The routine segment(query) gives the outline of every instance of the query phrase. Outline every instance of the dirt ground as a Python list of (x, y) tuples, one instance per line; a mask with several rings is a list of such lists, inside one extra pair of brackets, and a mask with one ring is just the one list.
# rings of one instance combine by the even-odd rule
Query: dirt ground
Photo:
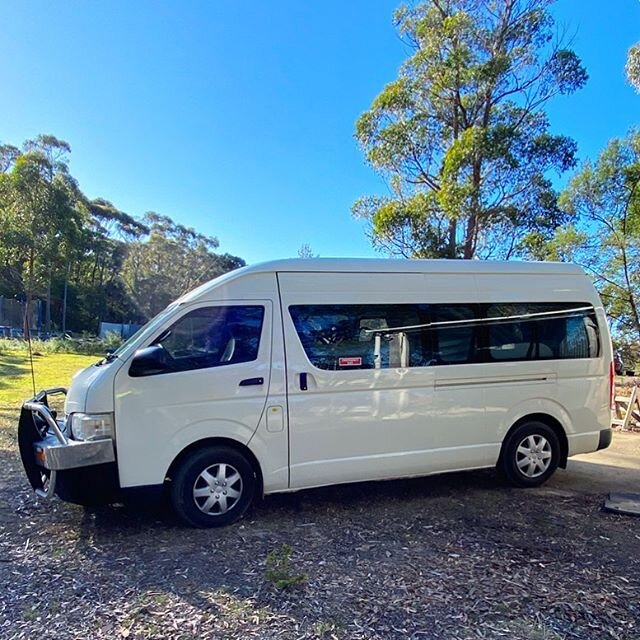
[[(618, 638), (633, 639), (640, 637), (640, 519), (601, 512), (602, 499), (610, 490), (640, 491), (640, 434), (616, 433), (610, 450), (575, 458), (542, 489), (518, 490), (505, 487), (493, 471), (454, 474), (414, 480), (358, 484), (270, 497), (254, 507), (243, 521), (227, 529), (206, 531), (180, 528), (163, 509), (116, 507), (88, 510), (56, 501), (40, 505), (32, 498), (13, 448), (0, 448), (0, 639), (61, 638), (196, 638), (457, 639), (498, 638), (537, 640)], [(269, 568), (280, 561), (280, 576), (298, 583), (280, 590)]]
[(567, 472), (560, 471), (554, 475), (542, 490), (549, 488), (559, 489), (565, 491), (586, 494), (605, 494), (612, 491), (631, 492), (636, 492), (640, 494), (640, 433), (623, 432), (615, 431), (614, 439), (610, 447), (599, 452), (577, 456), (569, 459)]

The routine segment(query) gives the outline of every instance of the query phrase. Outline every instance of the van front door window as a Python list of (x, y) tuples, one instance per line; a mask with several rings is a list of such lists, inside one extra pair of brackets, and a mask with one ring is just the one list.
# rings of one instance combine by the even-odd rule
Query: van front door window
[(169, 371), (173, 372), (214, 367), (252, 361), (257, 358), (264, 311), (263, 306), (215, 306), (198, 308), (188, 313), (154, 339), (151, 344), (158, 344), (164, 348), (170, 360)]

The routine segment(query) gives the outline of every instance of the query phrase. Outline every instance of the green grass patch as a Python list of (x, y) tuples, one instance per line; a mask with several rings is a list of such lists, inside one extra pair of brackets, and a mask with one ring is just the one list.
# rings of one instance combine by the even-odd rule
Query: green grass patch
[(267, 556), (265, 562), (265, 579), (279, 589), (287, 589), (297, 584), (305, 582), (307, 578), (306, 574), (292, 572), (291, 561), (292, 547), (284, 543), (280, 549), (271, 551)]
[[(13, 405), (19, 408), (21, 401), (33, 395), (33, 389), (29, 356), (27, 352), (0, 352), (0, 406), (4, 407)], [(94, 356), (71, 354), (41, 354), (33, 357), (35, 379), (37, 391), (47, 387), (68, 386), (73, 375), (79, 370), (96, 362), (99, 358)]]
[[(24, 400), (33, 396), (33, 390), (29, 356), (26, 352), (10, 351), (12, 352), (0, 352), (0, 449), (4, 446), (12, 448), (14, 444), (18, 418), (21, 405)], [(100, 359), (95, 356), (68, 354), (51, 354), (33, 355), (36, 390), (61, 386), (68, 387), (73, 376), (77, 371), (90, 365)]]

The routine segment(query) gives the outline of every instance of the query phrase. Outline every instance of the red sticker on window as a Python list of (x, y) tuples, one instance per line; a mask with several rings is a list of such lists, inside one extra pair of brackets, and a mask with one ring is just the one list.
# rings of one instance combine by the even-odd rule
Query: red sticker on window
[(339, 367), (345, 367), (362, 366), (362, 357), (339, 357)]

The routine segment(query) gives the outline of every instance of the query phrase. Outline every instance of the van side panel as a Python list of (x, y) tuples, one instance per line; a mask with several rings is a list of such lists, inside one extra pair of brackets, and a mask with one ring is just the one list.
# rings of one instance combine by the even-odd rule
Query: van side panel
[[(486, 377), (486, 382), (497, 381), (486, 386), (486, 418), (494, 426), (496, 440), (501, 442), (511, 426), (521, 418), (534, 413), (545, 413), (555, 418), (563, 427), (566, 433), (569, 447), (568, 456), (597, 450), (600, 430), (610, 427), (609, 391), (608, 374), (612, 355), (609, 331), (601, 301), (590, 280), (585, 275), (533, 275), (521, 276), (490, 274), (477, 274), (477, 279), (480, 299), (488, 303), (531, 301), (588, 303), (595, 306), (600, 344), (600, 356), (596, 358), (538, 361), (532, 362), (507, 362), (478, 365), (484, 369), (480, 377)], [(532, 375), (530, 382), (517, 382), (519, 375)], [(535, 376), (542, 378), (536, 382)]]
[(422, 304), (433, 302), (477, 302), (476, 285), (473, 275), (396, 273), (279, 273), (284, 316), (288, 377), (291, 451), (291, 488), (298, 488), (353, 481), (425, 474), (457, 468), (470, 468), (492, 465), (499, 444), (485, 429), (483, 389), (477, 385), (464, 389), (453, 388), (444, 396), (434, 390), (437, 377), (446, 368), (448, 378), (455, 380), (471, 376), (475, 365), (464, 364), (452, 367), (402, 367), (328, 370), (318, 368), (308, 360), (293, 322), (290, 309), (291, 305), (369, 305)]
[[(586, 275), (575, 273), (527, 273), (525, 264), (519, 273), (366, 273), (278, 273), (282, 298), (287, 356), (291, 455), (291, 489), (359, 480), (396, 477), (492, 466), (496, 464), (505, 435), (517, 420), (533, 413), (548, 414), (563, 426), (569, 443), (569, 455), (597, 449), (600, 430), (608, 427), (608, 368), (611, 357), (610, 341), (600, 300)], [(588, 304), (596, 307), (600, 337), (600, 357), (591, 358), (489, 362), (389, 369), (319, 370), (307, 358), (289, 311), (290, 305), (407, 304), (488, 304), (501, 302), (562, 303)]]

